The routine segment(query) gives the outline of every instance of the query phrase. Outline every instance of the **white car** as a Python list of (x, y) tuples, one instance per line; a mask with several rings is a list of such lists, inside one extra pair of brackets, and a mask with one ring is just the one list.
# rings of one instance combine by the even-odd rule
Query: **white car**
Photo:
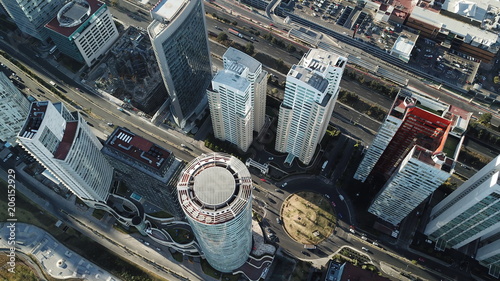
[(362, 251), (363, 250), (367, 252), (369, 252), (369, 249), (365, 247), (362, 247)]
[(283, 188), (287, 186), (287, 182), (286, 182), (282, 184), (282, 186)]
[(107, 125), (109, 126), (113, 126), (114, 124), (110, 122), (108, 122)]
[(324, 194), (325, 197), (329, 199), (330, 199), (330, 196), (328, 194)]

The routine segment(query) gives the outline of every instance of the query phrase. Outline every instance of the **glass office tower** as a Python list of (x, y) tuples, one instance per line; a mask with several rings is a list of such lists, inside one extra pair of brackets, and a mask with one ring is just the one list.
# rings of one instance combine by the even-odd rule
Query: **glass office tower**
[(148, 31), (164, 82), (170, 97), (170, 101), (166, 101), (159, 111), (164, 109), (171, 102), (170, 108), (174, 121), (179, 127), (184, 128), (189, 118), (200, 113), (207, 105), (206, 91), (212, 79), (210, 55), (205, 25), (205, 15), (202, 0), (160, 0), (151, 11), (153, 22), (148, 26)]

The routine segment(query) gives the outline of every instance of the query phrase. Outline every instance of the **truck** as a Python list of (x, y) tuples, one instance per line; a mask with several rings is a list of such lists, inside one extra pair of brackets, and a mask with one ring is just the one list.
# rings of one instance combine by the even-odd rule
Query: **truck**
[(323, 163), (322, 167), (322, 171), (325, 169), (328, 163), (328, 160), (327, 160)]
[(310, 249), (311, 250), (316, 249), (316, 246), (311, 244), (305, 244), (304, 247), (304, 249)]
[(230, 33), (237, 36), (241, 38), (243, 38), (243, 34), (238, 31), (238, 30), (231, 28), (228, 29), (229, 33)]

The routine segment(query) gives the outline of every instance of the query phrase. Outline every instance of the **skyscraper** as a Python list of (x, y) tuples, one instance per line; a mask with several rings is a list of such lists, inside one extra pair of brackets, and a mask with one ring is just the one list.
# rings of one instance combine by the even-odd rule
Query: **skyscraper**
[(0, 2), (14, 21), (20, 30), (24, 33), (43, 41), (46, 41), (49, 37), (47, 31), (44, 27), (46, 23), (50, 21), (57, 13), (57, 12), (64, 4), (65, 0), (0, 0)]
[(228, 48), (223, 56), (223, 68), (231, 71), (248, 80), (252, 91), (253, 120), (254, 126), (253, 131), (260, 132), (265, 122), (266, 93), (267, 87), (267, 78), (268, 72), (262, 69), (262, 64), (252, 57), (234, 48)]
[(15, 138), (21, 129), (30, 109), (30, 103), (27, 99), (13, 84), (5, 75), (3, 72), (0, 72), (0, 141), (15, 143)]
[(210, 57), (206, 29), (204, 8), (201, 0), (160, 0), (151, 11), (153, 22), (148, 26), (148, 31), (164, 82), (170, 97), (170, 101), (166, 101), (159, 111), (163, 110), (171, 101), (171, 112), (176, 123), (179, 127), (184, 128), (189, 118), (193, 115), (198, 115), (207, 105), (206, 91), (212, 78)]
[(188, 164), (181, 175), (177, 186), (179, 202), (196, 237), (205, 257), (212, 267), (221, 272), (231, 272), (244, 264), (249, 256), (252, 244), (252, 232), (251, 227), (252, 207), (252, 180), (246, 165), (233, 156), (217, 153), (199, 156)]
[(113, 177), (113, 169), (101, 153), (102, 145), (94, 135), (90, 132), (90, 128), (78, 112), (70, 113), (62, 103), (53, 104), (49, 101), (32, 102), (30, 111), (22, 129), (18, 135), (18, 142), (38, 161), (79, 198), (92, 207), (100, 204), (104, 205), (107, 200)]
[(348, 58), (319, 49), (311, 49), (303, 57), (298, 65), (293, 65), (287, 76), (284, 99), (280, 107), (276, 136), (275, 150), (289, 154), (285, 162), (291, 163), (296, 156), (306, 165), (311, 161), (317, 146), (325, 134), (338, 95), (340, 82)]
[(66, 55), (80, 62), (83, 62), (90, 66), (99, 58), (106, 53), (119, 36), (118, 32), (108, 8), (103, 2), (96, 0), (73, 0), (66, 3), (46, 25), (46, 27), (51, 38), (56, 44), (59, 50)]
[(207, 91), (213, 128), (215, 137), (222, 140), (226, 140), (236, 145), (246, 152), (253, 139), (253, 131), (260, 131), (264, 125), (267, 72), (262, 70), (262, 64), (256, 60), (240, 51), (230, 47), (223, 56), (224, 70), (219, 71), (213, 79), (211, 86)]
[(500, 156), (499, 155), (434, 207), (431, 212), (430, 219), (424, 232), (430, 239), (436, 241), (436, 248), (443, 250), (446, 248), (451, 248), (458, 249), (472, 242), (479, 240), (480, 242), (476, 257), (480, 261), (486, 266), (492, 267), (496, 267), (497, 278), (500, 273), (500, 186), (499, 180), (500, 170)]
[(386, 182), (368, 210), (371, 213), (392, 224), (396, 225), (426, 198), (453, 173), (457, 158), (462, 144), (465, 131), (471, 114), (459, 108), (439, 101), (431, 97), (404, 90), (402, 90), (396, 98), (381, 128), (360, 164), (354, 177), (358, 179), (365, 180), (370, 174), (382, 177)]

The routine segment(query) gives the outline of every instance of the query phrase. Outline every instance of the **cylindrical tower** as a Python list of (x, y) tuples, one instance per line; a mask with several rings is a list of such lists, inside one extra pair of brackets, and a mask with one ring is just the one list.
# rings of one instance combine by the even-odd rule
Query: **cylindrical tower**
[(243, 265), (248, 258), (252, 245), (251, 216), (251, 202), (252, 180), (248, 169), (239, 159), (226, 154), (214, 153), (207, 155), (201, 155), (189, 163), (181, 174), (177, 187), (179, 200), (183, 210), (192, 228), (206, 259), (214, 269), (223, 272), (231, 272)]

